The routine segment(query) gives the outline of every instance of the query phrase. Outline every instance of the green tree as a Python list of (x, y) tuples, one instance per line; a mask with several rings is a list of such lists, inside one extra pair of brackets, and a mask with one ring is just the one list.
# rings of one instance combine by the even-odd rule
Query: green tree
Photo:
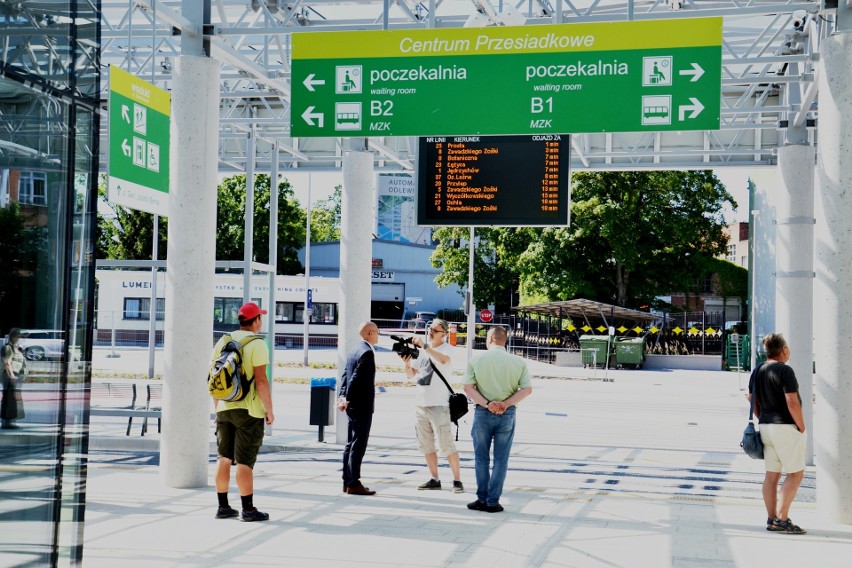
[[(518, 282), (519, 276), (517, 265), (520, 254), (528, 247), (538, 231), (534, 229), (477, 228), (475, 235), (474, 270), (474, 302), (478, 307), (490, 304), (513, 304), (511, 295)], [(468, 243), (470, 231), (468, 227), (443, 227), (435, 230), (432, 238), (439, 242), (431, 258), (433, 266), (443, 270), (436, 278), (436, 283), (443, 288), (454, 283), (463, 288), (467, 288), (469, 268), (469, 254)]]
[(340, 240), (340, 228), (342, 193), (342, 186), (338, 185), (334, 189), (333, 193), (326, 200), (319, 200), (315, 202), (311, 210), (311, 240), (314, 242), (327, 242)]
[[(246, 200), (246, 175), (238, 174), (224, 179), (219, 186), (218, 193), (216, 259), (221, 260), (242, 260), (244, 255), (244, 215)], [(277, 274), (298, 274), (304, 270), (298, 259), (298, 251), (304, 246), (306, 214), (298, 202), (288, 181), (284, 180), (278, 184), (278, 209)], [(254, 225), (253, 246), (255, 262), (269, 263), (269, 230), (270, 176), (261, 173), (255, 177)]]
[(570, 228), (546, 228), (519, 258), (522, 284), (529, 292), (540, 293), (551, 300), (583, 297), (624, 306), (652, 303), (656, 295), (675, 290), (691, 290), (712, 271), (714, 257), (725, 252), (726, 240), (721, 231), (725, 223), (722, 211), (726, 202), (736, 207), (733, 198), (711, 171), (639, 171), (635, 172), (584, 172), (574, 174), (572, 188), (572, 216)]
[[(567, 227), (529, 228), (478, 228), (474, 266), (475, 278), (474, 294), (477, 305), (505, 300), (507, 289), (518, 283), (522, 303), (570, 299), (581, 297), (624, 306), (648, 304), (658, 295), (673, 291), (694, 291), (717, 266), (713, 258), (725, 251), (723, 206), (727, 203), (737, 207), (732, 197), (711, 172), (642, 171), (638, 172), (582, 172), (573, 176), (571, 225)], [(466, 288), (468, 269), (467, 228), (441, 228), (434, 233), (440, 243), (432, 257), (433, 266), (444, 270), (435, 280), (441, 287), (454, 283)]]
[(727, 300), (732, 297), (739, 298), (741, 313), (746, 313), (746, 303), (748, 292), (748, 273), (747, 269), (727, 260), (718, 258), (714, 258), (708, 267), (713, 275), (712, 288), (714, 293), (722, 297), (723, 301), (723, 311), (725, 311), (727, 304)]
[[(153, 214), (123, 207), (107, 201), (107, 184), (105, 176), (101, 176), (101, 180), (98, 187), (98, 195), (100, 204), (97, 218), (96, 254), (99, 259), (122, 260), (150, 260), (152, 256), (153, 224)], [(167, 217), (160, 217), (158, 224), (158, 259), (166, 259), (168, 222)], [(110, 212), (104, 214), (99, 211), (105, 206)]]
[(40, 251), (47, 251), (46, 227), (35, 226), (36, 216), (30, 220), (23, 214), (18, 203), (12, 202), (8, 206), (0, 208), (0, 283), (0, 330), (7, 330), (14, 325), (21, 325), (23, 312), (30, 307), (22, 304), (26, 295), (22, 292), (28, 287), (33, 288), (38, 267)]

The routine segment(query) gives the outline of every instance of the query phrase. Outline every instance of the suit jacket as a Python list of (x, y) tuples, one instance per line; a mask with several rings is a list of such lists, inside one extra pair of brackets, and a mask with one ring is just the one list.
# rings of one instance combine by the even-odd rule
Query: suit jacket
[(341, 381), (340, 395), (345, 397), (349, 404), (349, 409), (354, 412), (363, 413), (373, 413), (375, 396), (375, 356), (370, 344), (363, 340), (348, 356)]

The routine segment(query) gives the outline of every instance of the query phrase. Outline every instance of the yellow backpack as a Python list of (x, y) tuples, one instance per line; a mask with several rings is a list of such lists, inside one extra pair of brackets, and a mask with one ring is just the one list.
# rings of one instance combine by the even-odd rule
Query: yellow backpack
[(226, 341), (219, 356), (212, 362), (207, 381), (209, 394), (215, 399), (230, 402), (242, 401), (249, 392), (253, 375), (246, 378), (242, 368), (242, 350), (248, 343), (261, 338), (255, 334), (239, 340), (232, 340), (230, 336), (226, 336)]

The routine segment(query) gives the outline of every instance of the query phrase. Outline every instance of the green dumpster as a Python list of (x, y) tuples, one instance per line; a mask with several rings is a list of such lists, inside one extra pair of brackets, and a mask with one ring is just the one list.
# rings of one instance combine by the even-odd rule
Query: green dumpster
[(644, 363), (645, 359), (644, 338), (640, 337), (633, 338), (627, 337), (616, 338), (615, 345), (616, 366), (621, 367), (626, 365), (630, 365), (639, 370)]
[(583, 335), (579, 339), (581, 350), (581, 360), (584, 366), (598, 366), (602, 367), (606, 366), (606, 357), (609, 346), (609, 340), (608, 336)]

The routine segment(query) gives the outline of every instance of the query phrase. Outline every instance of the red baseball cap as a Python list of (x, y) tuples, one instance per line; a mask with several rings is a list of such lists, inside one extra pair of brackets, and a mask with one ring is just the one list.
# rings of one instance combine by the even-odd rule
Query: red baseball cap
[(259, 315), (265, 315), (269, 312), (260, 308), (256, 303), (252, 302), (248, 302), (241, 306), (238, 312), (238, 317), (249, 320), (253, 319)]

